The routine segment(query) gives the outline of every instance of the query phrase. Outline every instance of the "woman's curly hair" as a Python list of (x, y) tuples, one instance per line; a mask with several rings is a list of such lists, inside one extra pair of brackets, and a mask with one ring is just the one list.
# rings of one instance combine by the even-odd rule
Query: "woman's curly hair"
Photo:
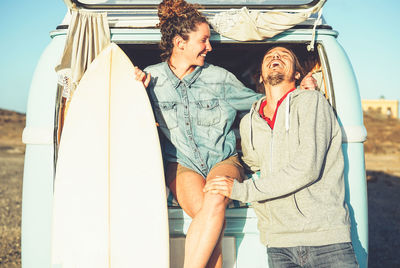
[(208, 23), (206, 17), (201, 14), (198, 10), (201, 6), (197, 4), (192, 4), (188, 3), (184, 0), (163, 0), (158, 7), (159, 24), (157, 26), (160, 30), (162, 35), (160, 45), (162, 51), (161, 58), (164, 61), (169, 59), (172, 53), (173, 45), (173, 38), (178, 35), (182, 37), (184, 40), (188, 40), (188, 34), (191, 32), (196, 30), (198, 24), (203, 23)]

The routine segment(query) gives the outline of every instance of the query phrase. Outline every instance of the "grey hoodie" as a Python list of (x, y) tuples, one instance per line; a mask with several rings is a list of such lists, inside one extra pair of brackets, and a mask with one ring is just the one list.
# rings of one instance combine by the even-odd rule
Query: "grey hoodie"
[(345, 190), (344, 185), (344, 160), (342, 150), (342, 140), (341, 129), (331, 107), (320, 92), (296, 89), (287, 96), (278, 109), (273, 131), (269, 126), (260, 116), (258, 112), (261, 103), (265, 97), (254, 103), (250, 112), (242, 120), (240, 124), (240, 130), (244, 163), (254, 171), (260, 170), (260, 178), (256, 180), (249, 179), (242, 183), (234, 182), (231, 198), (245, 202), (251, 202), (258, 217), (258, 224), (261, 242), (269, 247), (318, 246), (351, 241), (350, 236), (350, 224), (347, 206), (344, 201)]

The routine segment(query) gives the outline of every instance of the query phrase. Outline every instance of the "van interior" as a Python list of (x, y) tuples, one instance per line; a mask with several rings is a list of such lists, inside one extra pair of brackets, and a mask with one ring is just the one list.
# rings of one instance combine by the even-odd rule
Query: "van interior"
[[(292, 49), (297, 56), (303, 68), (304, 76), (311, 71), (317, 82), (317, 89), (321, 91), (326, 97), (333, 107), (334, 105), (332, 95), (328, 89), (330, 88), (326, 80), (328, 67), (323, 58), (323, 50), (321, 45), (317, 45), (314, 51), (307, 51), (307, 43), (263, 43), (259, 42), (235, 43), (224, 43), (212, 42), (213, 51), (207, 55), (207, 62), (224, 68), (233, 73), (247, 87), (259, 92), (263, 93), (263, 87), (258, 82), (260, 73), (260, 65), (266, 51), (273, 46), (282, 45), (286, 46)], [(161, 51), (156, 43), (139, 43), (133, 44), (125, 43), (123, 44), (118, 44), (121, 48), (131, 60), (133, 64), (143, 70), (147, 66), (161, 62), (160, 56)], [(56, 139), (55, 150), (55, 161), (56, 163), (59, 143), (64, 122), (63, 117), (63, 104), (65, 100), (61, 95), (62, 88), (59, 85), (58, 90), (55, 135)], [(234, 131), (237, 135), (237, 151), (241, 153), (239, 132), (238, 129), (240, 120), (247, 112), (238, 113), (238, 114), (233, 126)]]
[[(260, 68), (265, 52), (270, 48), (279, 44), (275, 42), (273, 43), (211, 43), (213, 50), (208, 54), (206, 60), (207, 62), (224, 68), (231, 72), (244, 84), (249, 88), (259, 92), (263, 93), (263, 88), (259, 83)], [(328, 96), (327, 91), (323, 77), (322, 67), (319, 53), (323, 51), (317, 49), (311, 52), (307, 50), (307, 43), (280, 43), (289, 48), (296, 54), (303, 69), (303, 76), (312, 71), (314, 77), (317, 81), (317, 88), (326, 96)], [(161, 52), (157, 44), (118, 44), (121, 48), (128, 56), (131, 60), (133, 64), (143, 70), (147, 66), (161, 62), (160, 56)], [(233, 126), (237, 139), (236, 147), (239, 154), (241, 154), (241, 145), (239, 131), (238, 132), (240, 119), (248, 112), (243, 112), (238, 114)], [(174, 207), (179, 206), (171, 194), (168, 198), (168, 207)], [(249, 205), (238, 202), (238, 204), (230, 204), (229, 207), (245, 207)]]
[[(224, 68), (231, 72), (243, 83), (248, 87), (258, 91), (259, 67), (266, 51), (271, 47), (279, 45), (279, 43), (255, 43), (212, 43), (213, 50), (208, 54), (206, 60), (207, 62)], [(134, 65), (142, 69), (150, 65), (161, 62), (160, 56), (161, 52), (157, 44), (118, 44), (132, 61)], [(289, 46), (297, 56), (304, 69), (304, 75), (312, 71), (317, 80), (319, 79), (315, 74), (322, 71), (320, 58), (316, 50), (311, 52), (307, 51), (307, 43), (282, 43), (282, 45)], [(321, 81), (317, 81), (319, 90), (326, 92), (325, 87)]]

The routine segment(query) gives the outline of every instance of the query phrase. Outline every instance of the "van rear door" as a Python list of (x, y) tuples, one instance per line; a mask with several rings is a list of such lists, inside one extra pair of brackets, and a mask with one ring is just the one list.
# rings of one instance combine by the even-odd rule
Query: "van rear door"
[[(322, 1), (327, 1), (325, 0), (187, 0), (187, 2), (200, 4), (202, 6), (207, 10), (219, 10), (237, 8), (241, 8), (245, 6), (250, 9), (273, 10), (297, 10), (295, 11), (306, 10), (312, 8)], [(149, 9), (156, 9), (157, 5), (162, 1), (159, 0), (63, 0), (69, 8), (73, 6), (83, 9), (96, 9), (100, 10), (121, 9), (126, 10)]]
[[(160, 0), (63, 0), (69, 9), (73, 8), (95, 12), (107, 12), (110, 28), (154, 28), (158, 22), (157, 9)], [(306, 12), (313, 9), (319, 4), (323, 4), (327, 0), (187, 0), (187, 2), (200, 4), (203, 8), (203, 14), (210, 18), (217, 13), (231, 9), (238, 9), (246, 7), (250, 10), (269, 11)], [(68, 18), (65, 18), (63, 24), (68, 24)]]

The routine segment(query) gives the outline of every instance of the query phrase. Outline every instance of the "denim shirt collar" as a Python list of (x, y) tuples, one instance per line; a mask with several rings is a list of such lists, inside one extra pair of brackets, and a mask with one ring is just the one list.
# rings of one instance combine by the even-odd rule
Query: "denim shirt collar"
[(203, 66), (196, 66), (195, 70), (189, 74), (185, 75), (181, 81), (172, 71), (169, 66), (167, 62), (166, 61), (162, 64), (164, 64), (165, 73), (167, 74), (168, 78), (171, 82), (174, 88), (177, 88), (180, 84), (181, 82), (185, 84), (188, 88), (189, 87), (194, 83), (201, 73)]

